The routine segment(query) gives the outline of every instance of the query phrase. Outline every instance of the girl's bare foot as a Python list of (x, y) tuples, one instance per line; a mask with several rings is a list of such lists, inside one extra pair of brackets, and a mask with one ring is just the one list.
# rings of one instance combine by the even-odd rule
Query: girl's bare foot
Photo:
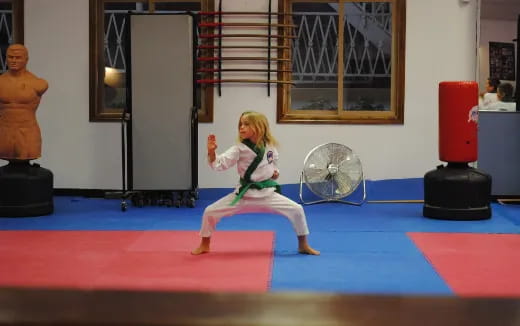
[(207, 253), (209, 252), (209, 248), (205, 248), (205, 247), (200, 246), (190, 252), (192, 253), (190, 254), (194, 255), (198, 255), (202, 254)]
[(307, 241), (307, 237), (304, 235), (302, 236), (298, 236), (298, 252), (302, 254), (316, 255), (320, 255), (320, 252), (314, 249), (309, 245)]
[(208, 237), (203, 237), (199, 246), (195, 249), (191, 251), (191, 254), (196, 255), (198, 255), (210, 252), (210, 238)]
[(298, 252), (302, 254), (315, 255), (320, 255), (320, 251), (318, 251), (314, 249), (307, 245), (306, 247), (299, 247)]

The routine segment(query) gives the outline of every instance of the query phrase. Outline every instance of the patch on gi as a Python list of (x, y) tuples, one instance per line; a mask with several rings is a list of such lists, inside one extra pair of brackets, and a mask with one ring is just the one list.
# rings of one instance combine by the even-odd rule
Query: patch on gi
[(468, 114), (468, 119), (467, 123), (472, 122), (478, 123), (479, 114), (478, 107), (479, 106), (473, 106), (475, 107), (471, 108)]
[(266, 156), (267, 158), (268, 163), (270, 164), (272, 163), (274, 159), (274, 155), (273, 151), (268, 151)]

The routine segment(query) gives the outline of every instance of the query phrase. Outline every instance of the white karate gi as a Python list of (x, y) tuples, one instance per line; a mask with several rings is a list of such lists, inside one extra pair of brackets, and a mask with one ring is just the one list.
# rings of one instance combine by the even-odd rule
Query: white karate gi
[[(309, 234), (305, 214), (301, 205), (280, 194), (276, 193), (273, 187), (261, 189), (249, 189), (239, 201), (233, 206), (229, 205), (235, 198), (241, 185), (238, 185), (234, 192), (220, 199), (206, 208), (202, 218), (202, 224), (200, 232), (200, 237), (210, 237), (215, 230), (217, 224), (221, 218), (244, 213), (271, 213), (286, 216), (290, 221), (294, 229), (298, 236)], [(243, 178), (247, 169), (256, 157), (256, 153), (247, 146), (241, 143), (230, 148), (222, 154), (217, 156), (215, 161), (209, 165), (213, 170), (222, 171), (234, 166), (236, 163), (239, 176)], [(257, 182), (267, 180), (272, 177), (274, 172), (278, 170), (276, 163), (278, 159), (278, 153), (275, 147), (266, 146), (264, 156), (256, 169), (251, 175), (251, 181)]]
[(497, 93), (485, 93), (481, 99), (479, 96), (479, 108), (482, 109), (488, 109), (489, 106), (494, 103), (499, 101), (497, 95)]

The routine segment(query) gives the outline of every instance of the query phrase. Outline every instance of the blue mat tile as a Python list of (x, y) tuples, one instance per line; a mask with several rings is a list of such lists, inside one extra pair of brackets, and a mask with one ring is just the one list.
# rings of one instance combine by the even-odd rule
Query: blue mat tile
[(406, 235), (399, 233), (361, 232), (315, 232), (311, 238), (317, 248), (323, 253), (319, 256), (296, 255), (293, 240), (277, 234), (271, 287), (271, 291), (295, 291), (334, 292), (356, 294), (387, 294), (442, 295), (453, 295), (451, 291)]
[(493, 204), (493, 212), (495, 216), (497, 215), (502, 217), (506, 219), (517, 226), (520, 226), (520, 205), (512, 205), (504, 204), (506, 205), (497, 204)]
[(311, 206), (306, 206), (305, 210), (311, 227), (321, 230), (350, 231), (399, 231), (406, 232), (410, 231), (425, 232), (471, 232), (494, 233), (504, 233), (519, 232), (520, 228), (511, 221), (510, 213), (501, 208), (497, 209), (498, 204), (492, 204), (493, 217), (487, 220), (467, 221), (439, 220), (422, 217), (422, 204), (366, 204), (360, 207), (334, 203), (328, 203)]

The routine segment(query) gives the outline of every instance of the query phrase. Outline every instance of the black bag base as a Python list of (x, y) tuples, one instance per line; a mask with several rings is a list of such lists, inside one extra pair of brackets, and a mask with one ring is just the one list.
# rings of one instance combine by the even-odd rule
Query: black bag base
[(37, 164), (32, 164), (28, 161), (10, 161), (8, 165), (0, 167), (0, 217), (27, 217), (47, 215), (53, 213), (54, 209), (53, 200), (53, 175), (51, 171), (41, 167)]
[(423, 216), (436, 219), (455, 220), (479, 220), (491, 218), (491, 176), (481, 170), (469, 167), (467, 163), (448, 163), (447, 166), (439, 165), (436, 170), (429, 171), (424, 177), (424, 199)]
[(423, 207), (423, 216), (434, 219), (467, 221), (470, 220), (482, 220), (491, 218), (491, 210), (490, 206), (488, 206), (477, 208), (457, 209), (442, 207), (437, 207), (426, 204)]
[(33, 217), (47, 215), (52, 214), (54, 210), (53, 202), (47, 202), (43, 203), (29, 204), (21, 206), (0, 206), (0, 217)]

